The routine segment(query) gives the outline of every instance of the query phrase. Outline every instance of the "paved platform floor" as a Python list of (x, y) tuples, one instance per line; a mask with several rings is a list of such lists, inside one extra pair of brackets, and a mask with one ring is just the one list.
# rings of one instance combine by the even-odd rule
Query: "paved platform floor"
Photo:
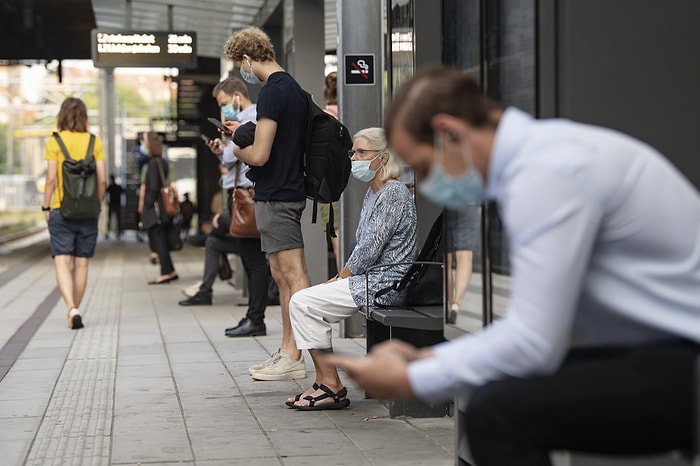
[[(387, 409), (379, 401), (363, 399), (363, 393), (343, 376), (353, 405), (342, 411), (301, 412), (285, 407), (286, 398), (307, 388), (313, 381), (313, 365), (306, 355), (308, 378), (295, 381), (263, 382), (252, 380), (246, 371), (249, 365), (265, 360), (276, 349), (282, 335), (278, 305), (267, 308), (267, 337), (236, 339), (224, 337), (224, 328), (237, 322), (245, 313), (240, 291), (217, 279), (212, 306), (178, 307), (182, 289), (201, 277), (203, 250), (188, 246), (172, 255), (181, 280), (166, 285), (150, 286), (145, 283), (158, 275), (158, 267), (149, 263), (146, 243), (138, 243), (130, 232), (122, 241), (100, 239), (96, 257), (90, 262), (89, 285), (81, 310), (87, 327), (74, 332), (66, 327), (64, 305), (58, 294), (46, 236), (40, 235), (36, 243), (18, 251), (4, 244), (0, 252), (0, 465), (327, 465), (454, 465), (453, 419), (389, 419)], [(336, 349), (360, 355), (365, 352), (363, 339), (335, 339)]]

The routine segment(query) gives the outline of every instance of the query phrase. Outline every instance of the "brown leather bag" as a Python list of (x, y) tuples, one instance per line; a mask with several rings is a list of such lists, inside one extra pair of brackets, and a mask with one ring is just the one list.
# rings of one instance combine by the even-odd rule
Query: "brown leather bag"
[(177, 193), (173, 188), (166, 184), (166, 180), (160, 159), (156, 160), (158, 166), (161, 183), (160, 194), (164, 208), (165, 213), (168, 217), (172, 217), (178, 213), (180, 209), (179, 199)]
[[(257, 228), (254, 205), (254, 188), (240, 188), (236, 187), (234, 190), (231, 212), (231, 219), (229, 232), (232, 236), (242, 238), (259, 238), (260, 234)], [(233, 186), (237, 186), (237, 181), (241, 162), (236, 163), (236, 174)]]

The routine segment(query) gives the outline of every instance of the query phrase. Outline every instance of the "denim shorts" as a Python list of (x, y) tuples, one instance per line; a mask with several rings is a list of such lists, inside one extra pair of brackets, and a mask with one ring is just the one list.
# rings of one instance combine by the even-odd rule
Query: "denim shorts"
[(273, 253), (285, 250), (298, 249), (303, 249), (304, 245), (301, 227), (301, 217), (306, 204), (306, 200), (294, 202), (262, 201), (255, 201), (256, 222), (261, 238), (261, 250), (267, 253)]
[(50, 236), (50, 244), (52, 257), (59, 255), (68, 255), (79, 257), (89, 258), (94, 256), (95, 249), (98, 232), (98, 217), (88, 219), (74, 220), (65, 219), (60, 213), (60, 210), (51, 210), (48, 225)]

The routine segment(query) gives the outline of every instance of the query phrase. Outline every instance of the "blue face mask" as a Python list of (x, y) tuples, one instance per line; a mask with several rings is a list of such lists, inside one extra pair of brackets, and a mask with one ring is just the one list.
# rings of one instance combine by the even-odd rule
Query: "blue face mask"
[(371, 163), (378, 157), (382, 154), (379, 154), (374, 158), (370, 160), (353, 160), (351, 163), (351, 171), (353, 176), (360, 181), (367, 182), (371, 181), (375, 177), (378, 170), (371, 170), (370, 167)]
[(237, 107), (235, 108), (233, 107), (233, 103), (228, 104), (222, 107), (222, 112), (226, 120), (231, 121), (238, 121), (238, 115), (241, 109), (240, 106), (240, 97), (237, 95), (235, 95)]
[(469, 167), (462, 175), (452, 176), (447, 173), (441, 162), (444, 157), (441, 140), (443, 135), (436, 135), (435, 153), (438, 160), (432, 167), (426, 179), (418, 184), (418, 191), (432, 203), (454, 210), (460, 210), (471, 204), (481, 204), (484, 200), (485, 196), (484, 181), (471, 162), (468, 163)]
[(139, 152), (143, 155), (147, 156), (149, 155), (147, 150), (145, 149), (144, 145), (140, 145), (139, 148)]
[(224, 116), (226, 120), (233, 121), (237, 121), (238, 110), (233, 108), (233, 104), (230, 104), (226, 105), (221, 109)]
[(244, 81), (250, 84), (260, 84), (261, 80), (252, 72), (252, 65), (248, 59), (246, 59), (246, 61), (250, 69), (250, 73), (243, 70), (243, 64), (241, 67), (239, 71)]
[(463, 174), (458, 177), (452, 177), (447, 174), (441, 165), (434, 165), (431, 170), (427, 178), (418, 184), (418, 191), (432, 203), (454, 210), (464, 209), (467, 205), (474, 204), (481, 204), (484, 200), (484, 183), (480, 175), (473, 167), (469, 169)]

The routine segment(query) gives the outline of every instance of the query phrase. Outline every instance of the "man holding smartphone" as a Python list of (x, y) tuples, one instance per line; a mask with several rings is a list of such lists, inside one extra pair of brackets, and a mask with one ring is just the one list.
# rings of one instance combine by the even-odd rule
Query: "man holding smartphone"
[[(305, 94), (297, 82), (275, 60), (275, 54), (269, 37), (257, 27), (247, 27), (231, 35), (225, 46), (225, 55), (240, 72), (245, 81), (252, 84), (265, 83), (258, 96), (257, 123), (253, 143), (235, 151), (238, 158), (253, 166), (256, 178), (255, 207), (256, 219), (263, 249), (268, 255), (272, 275), (279, 287), (283, 334), (279, 350), (263, 363), (252, 366), (249, 371), (255, 380), (286, 380), (307, 377), (302, 353), (296, 346), (289, 315), (289, 300), (294, 293), (311, 285), (304, 256), (304, 246), (301, 228), (301, 216), (306, 204), (302, 149), (308, 117), (308, 104)], [(235, 132), (239, 124), (227, 122), (226, 126)]]
[[(225, 330), (225, 334), (230, 337), (261, 336), (266, 334), (264, 318), (268, 298), (267, 294), (270, 277), (270, 272), (265, 255), (261, 250), (260, 239), (254, 238), (235, 238), (227, 234), (229, 217), (235, 187), (246, 188), (252, 187), (252, 182), (245, 176), (249, 169), (248, 165), (238, 160), (234, 152), (235, 144), (229, 140), (225, 144), (220, 137), (206, 142), (211, 151), (219, 157), (222, 170), (222, 186), (226, 192), (226, 208), (223, 214), (214, 218), (214, 224), (218, 231), (223, 231), (222, 235), (209, 235), (205, 243), (205, 263), (203, 280), (196, 294), (178, 303), (182, 305), (210, 305), (212, 301), (212, 286), (216, 278), (220, 254), (236, 253), (240, 255), (247, 277), (249, 302), (246, 316), (236, 325)], [(214, 88), (212, 94), (220, 108), (226, 121), (244, 123), (256, 121), (256, 105), (250, 100), (246, 86), (239, 78), (229, 77), (218, 83)]]

